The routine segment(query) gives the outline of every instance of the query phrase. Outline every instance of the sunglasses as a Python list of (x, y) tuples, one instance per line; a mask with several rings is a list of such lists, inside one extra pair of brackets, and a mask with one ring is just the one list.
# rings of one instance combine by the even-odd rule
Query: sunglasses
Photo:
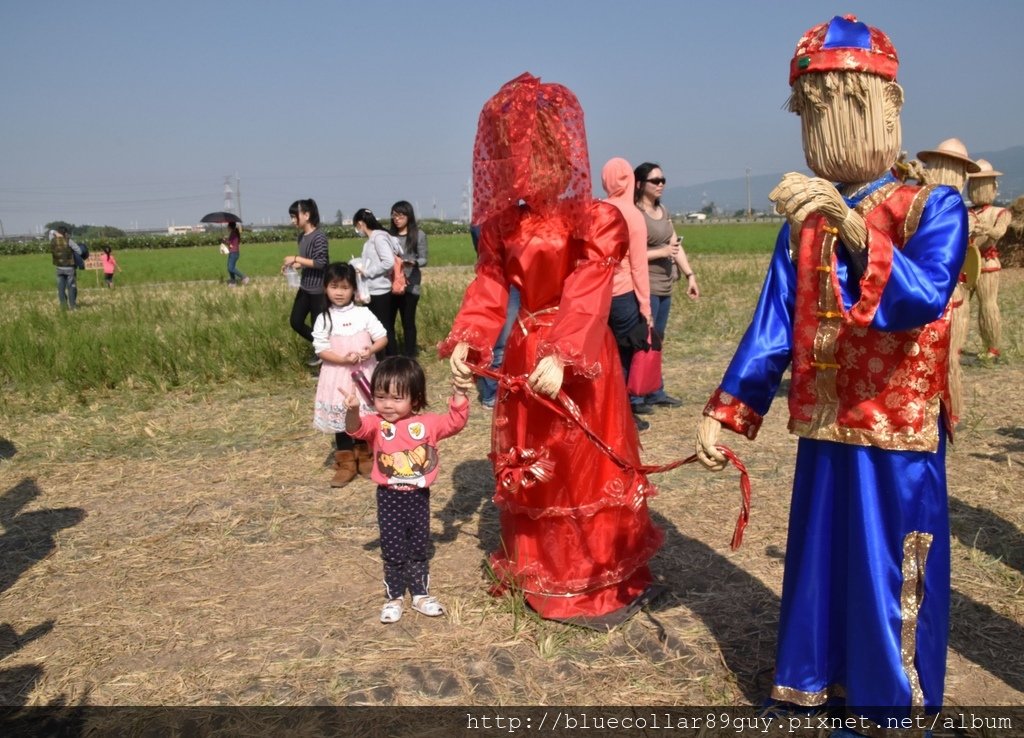
[(656, 185), (665, 185), (667, 180), (663, 177), (657, 177), (655, 178), (649, 178), (644, 180), (645, 182)]

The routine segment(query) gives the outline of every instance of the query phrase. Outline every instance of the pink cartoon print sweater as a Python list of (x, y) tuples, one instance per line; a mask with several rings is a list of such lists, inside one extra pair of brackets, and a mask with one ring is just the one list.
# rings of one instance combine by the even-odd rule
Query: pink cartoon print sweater
[(374, 413), (362, 416), (360, 428), (350, 435), (370, 443), (374, 462), (371, 478), (374, 483), (392, 488), (409, 490), (430, 487), (437, 475), (438, 469), (437, 443), (442, 439), (456, 434), (468, 423), (469, 403), (465, 402), (457, 407), (450, 398), (448, 412), (444, 414), (427, 413), (414, 415), (393, 423), (384, 420), (379, 414)]

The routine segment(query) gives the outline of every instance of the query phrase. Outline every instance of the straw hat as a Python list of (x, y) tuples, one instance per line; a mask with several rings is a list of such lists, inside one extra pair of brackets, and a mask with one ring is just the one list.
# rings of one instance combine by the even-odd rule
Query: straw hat
[(969, 156), (965, 146), (958, 138), (950, 138), (943, 141), (933, 150), (918, 151), (917, 158), (927, 164), (930, 158), (938, 156), (942, 156), (957, 160), (966, 164), (966, 169), (968, 173), (975, 173), (980, 171), (980, 167)]
[(984, 159), (979, 159), (975, 162), (979, 166), (979, 171), (970, 173), (968, 176), (974, 179), (1001, 177), (1003, 173), (993, 169), (991, 163)]

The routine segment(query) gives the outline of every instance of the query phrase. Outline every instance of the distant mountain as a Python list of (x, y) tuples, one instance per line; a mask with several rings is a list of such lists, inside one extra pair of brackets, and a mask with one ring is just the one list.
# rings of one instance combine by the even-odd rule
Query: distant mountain
[[(721, 214), (730, 215), (739, 210), (747, 210), (747, 182), (746, 177), (711, 181), (693, 185), (667, 188), (662, 199), (667, 208), (673, 213), (688, 213), (698, 211), (712, 202)], [(1004, 173), (999, 181), (1000, 201), (1011, 202), (1017, 197), (1024, 194), (1024, 146), (1016, 146), (1004, 150), (985, 152), (972, 152), (972, 157), (988, 159), (996, 170)], [(753, 211), (770, 211), (772, 206), (767, 196), (779, 181), (783, 173), (773, 174), (751, 176), (749, 182), (750, 206)], [(795, 170), (807, 172), (806, 165)]]

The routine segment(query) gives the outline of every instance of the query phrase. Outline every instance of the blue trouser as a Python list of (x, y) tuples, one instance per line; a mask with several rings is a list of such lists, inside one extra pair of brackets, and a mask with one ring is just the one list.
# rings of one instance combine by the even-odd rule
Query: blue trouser
[(912, 704), (921, 702), (929, 712), (942, 706), (950, 601), (950, 540), (945, 468), (945, 440), (943, 436), (936, 452), (889, 450), (801, 438), (798, 444), (783, 581), (774, 697), (806, 706), (820, 704), (842, 691), (848, 709), (874, 719), (908, 716)]
[(77, 285), (75, 269), (72, 267), (66, 270), (59, 267), (56, 274), (57, 286), (57, 292), (61, 307), (75, 309), (77, 298)]
[[(492, 370), (500, 368), (503, 362), (505, 346), (516, 321), (520, 306), (520, 297), (518, 289), (510, 286), (507, 307), (506, 320), (502, 330), (493, 348), (492, 359), (490, 367)], [(487, 378), (478, 378), (477, 382), (481, 401), (489, 404), (493, 402), (497, 393), (497, 381)]]
[[(672, 296), (668, 295), (660, 296), (652, 294), (650, 298), (653, 327), (664, 340), (671, 306)], [(653, 393), (648, 395), (643, 399), (647, 402), (654, 402), (665, 397), (664, 385), (663, 380), (658, 389)]]
[(227, 263), (227, 269), (229, 276), (229, 282), (233, 283), (244, 279), (246, 276), (237, 269), (237, 263), (240, 255), (239, 252), (232, 252), (228, 254)]
[(387, 599), (401, 599), (407, 589), (413, 597), (427, 594), (429, 581), (428, 548), (430, 531), (429, 512), (430, 488), (408, 490), (394, 490), (380, 484), (376, 490), (377, 511)]

